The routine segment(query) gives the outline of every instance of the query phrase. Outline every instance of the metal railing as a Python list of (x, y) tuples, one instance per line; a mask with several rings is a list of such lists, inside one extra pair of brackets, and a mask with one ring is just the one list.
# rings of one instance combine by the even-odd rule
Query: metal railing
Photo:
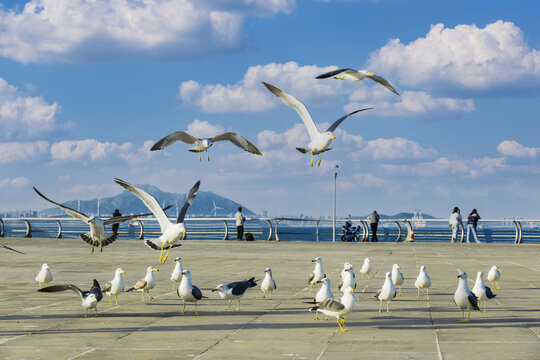
[[(394, 236), (394, 242), (412, 242), (419, 237), (450, 237), (450, 229), (447, 233), (440, 230), (449, 223), (447, 219), (384, 219), (380, 221), (382, 229), (376, 232), (382, 231), (388, 236)], [(20, 234), (24, 237), (31, 237), (35, 234), (44, 233), (54, 233), (56, 238), (62, 238), (63, 234), (79, 234), (82, 230), (65, 230), (62, 224), (82, 223), (78, 219), (64, 217), (52, 218), (0, 218), (0, 237), (6, 237), (6, 222), (24, 222), (24, 227), (10, 228), (9, 233)], [(299, 234), (306, 235), (306, 233), (288, 233), (279, 229), (279, 225), (286, 223), (310, 224), (315, 225), (314, 237), (311, 241), (320, 241), (321, 235), (321, 227), (327, 228), (334, 221), (329, 219), (314, 219), (283, 217), (279, 218), (246, 218), (247, 224), (256, 221), (267, 224), (268, 228), (266, 241), (280, 241), (280, 235), (290, 235)], [(225, 217), (215, 218), (186, 218), (185, 221), (188, 228), (188, 234), (207, 235), (223, 235), (222, 240), (228, 240), (230, 235), (229, 222), (234, 222), (234, 218)], [(494, 224), (510, 224), (514, 229), (513, 243), (518, 244), (523, 243), (523, 228), (522, 223), (540, 223), (540, 219), (483, 219), (478, 222), (483, 225)], [(368, 221), (364, 219), (335, 219), (339, 223), (350, 222), (357, 225), (362, 229), (358, 241), (368, 241), (370, 234), (370, 227)], [(152, 231), (145, 229), (145, 223), (157, 222), (156, 218), (143, 218), (132, 221), (138, 228), (137, 239), (143, 239), (145, 235), (159, 235), (159, 231)], [(224, 230), (189, 230), (189, 222), (214, 223), (222, 223)], [(40, 230), (33, 228), (32, 224), (49, 224), (56, 222), (57, 229), (51, 230)], [(463, 242), (465, 237), (465, 226), (460, 226), (459, 242)], [(430, 231), (429, 224), (441, 225), (438, 231)], [(263, 231), (251, 231), (258, 236), (267, 233)], [(540, 239), (540, 233), (536, 235), (527, 235), (533, 239)], [(395, 230), (390, 231), (389, 226), (395, 226)], [(423, 229), (416, 226), (421, 225), (427, 226)], [(128, 234), (128, 230), (120, 233)], [(494, 237), (503, 235), (493, 235)]]

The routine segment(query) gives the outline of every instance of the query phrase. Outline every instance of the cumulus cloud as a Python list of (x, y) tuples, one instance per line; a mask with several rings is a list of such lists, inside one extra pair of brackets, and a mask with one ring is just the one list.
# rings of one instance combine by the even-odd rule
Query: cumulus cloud
[(124, 0), (31, 0), (26, 3), (20, 12), (16, 9), (4, 10), (0, 9), (0, 55), (23, 63), (47, 61), (87, 61), (104, 60), (127, 57), (168, 59), (191, 58), (203, 55), (209, 52), (232, 50), (241, 46), (245, 37), (242, 31), (242, 24), (245, 16), (271, 16), (281, 12), (290, 13), (296, 6), (295, 0), (263, 0), (223, 1), (213, 0), (199, 1), (177, 0), (150, 0), (146, 1)]
[(514, 140), (505, 140), (500, 143), (497, 147), (497, 151), (501, 154), (506, 157), (512, 157), (523, 158), (536, 159), (537, 155), (540, 154), (540, 147), (527, 147), (521, 144)]
[(26, 186), (30, 183), (30, 179), (29, 179), (25, 177), (18, 177), (13, 179), (9, 178), (8, 178), (0, 180), (0, 189), (21, 188)]
[(441, 157), (433, 161), (425, 162), (416, 164), (400, 165), (396, 165), (386, 164), (380, 166), (389, 173), (413, 176), (431, 177), (449, 175), (468, 175), (472, 177), (476, 177), (483, 174), (490, 174), (507, 169), (508, 167), (505, 163), (504, 158), (491, 158), (487, 157), (481, 158), (476, 158), (468, 160), (460, 159), (450, 159), (446, 157)]
[(213, 125), (206, 121), (201, 121), (196, 119), (187, 126), (187, 132), (193, 136), (202, 138), (205, 137), (212, 137), (224, 132), (224, 128), (219, 125)]
[[(151, 159), (157, 155), (158, 152), (150, 151), (150, 149), (156, 141), (150, 140), (146, 140), (141, 147), (137, 148), (134, 152), (121, 152), (119, 155), (120, 158), (125, 160), (131, 165), (139, 165), (148, 164)], [(122, 145), (125, 145), (126, 150), (130, 150), (131, 146), (126, 146), (130, 143), (126, 143)]]
[(392, 39), (384, 46), (370, 55), (367, 68), (373, 69), (398, 82), (403, 86), (440, 88), (451, 85), (459, 89), (482, 90), (507, 87), (518, 88), (538, 88), (540, 84), (540, 51), (528, 47), (523, 32), (513, 23), (499, 20), (480, 28), (475, 25), (459, 25), (453, 28), (447, 28), (442, 24), (433, 25), (425, 37), (419, 38), (407, 44), (402, 43), (399, 39)]
[(0, 164), (5, 164), (15, 162), (28, 161), (33, 160), (48, 153), (49, 143), (45, 141), (38, 141), (36, 142), (8, 142), (0, 143)]
[(132, 144), (128, 142), (121, 144), (106, 142), (100, 142), (94, 139), (86, 139), (84, 140), (77, 140), (63, 141), (56, 143), (51, 146), (51, 156), (53, 160), (62, 161), (76, 161), (89, 159), (92, 161), (103, 159), (109, 155), (126, 153), (131, 150)]
[(415, 159), (420, 159), (431, 158), (437, 155), (437, 151), (432, 148), (424, 148), (419, 144), (413, 141), (400, 137), (395, 137), (386, 139), (380, 138), (368, 141), (366, 145), (362, 149), (351, 154), (352, 158), (356, 160), (364, 156), (368, 156), (376, 160)]
[(9, 138), (13, 137), (24, 138), (34, 137), (53, 130), (59, 126), (56, 121), (56, 116), (60, 108), (56, 102), (49, 104), (42, 97), (30, 96), (26, 96), (16, 87), (10, 84), (4, 79), (0, 77), (0, 126), (1, 132), (5, 138)]

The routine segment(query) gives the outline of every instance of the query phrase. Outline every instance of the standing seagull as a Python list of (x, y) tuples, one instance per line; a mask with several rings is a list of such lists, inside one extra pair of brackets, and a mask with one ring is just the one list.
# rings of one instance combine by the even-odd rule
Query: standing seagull
[(125, 287), (124, 282), (123, 276), (126, 272), (121, 268), (116, 268), (115, 275), (112, 281), (107, 283), (103, 289), (103, 292), (109, 296), (109, 306), (113, 306), (112, 301), (112, 296), (115, 296), (115, 305), (119, 307), (118, 300), (118, 295), (123, 292)]
[[(115, 178), (115, 182), (128, 190), (140, 198), (147, 207), (154, 215), (159, 223), (162, 235), (156, 239), (145, 240), (145, 244), (152, 249), (161, 252), (159, 262), (165, 263), (171, 248), (182, 246), (178, 241), (183, 240), (186, 235), (184, 220), (187, 210), (194, 200), (200, 185), (200, 180), (196, 182), (189, 192), (185, 203), (179, 213), (175, 225), (170, 221), (156, 199), (145, 191), (120, 179)], [(163, 256), (164, 247), (168, 248), (166, 255)]]
[(366, 276), (369, 281), (370, 278), (369, 273), (370, 275), (371, 269), (371, 261), (369, 257), (364, 258), (364, 262), (360, 270), (361, 275), (361, 279), (364, 279)]
[(420, 289), (425, 289), (426, 299), (427, 300), (429, 300), (429, 288), (431, 285), (431, 281), (426, 271), (426, 266), (422, 265), (418, 276), (415, 282), (415, 286), (418, 290), (417, 299), (418, 301), (420, 297)]
[(149, 266), (147, 269), (145, 278), (138, 281), (133, 287), (129, 288), (126, 292), (129, 292), (134, 290), (141, 291), (143, 299), (143, 303), (146, 300), (144, 295), (145, 291), (149, 296), (149, 300), (154, 300), (154, 298), (150, 296), (149, 290), (153, 289), (155, 285), (156, 281), (155, 279), (154, 272), (160, 271), (153, 266)]
[(246, 139), (238, 134), (233, 132), (227, 132), (211, 138), (197, 138), (183, 131), (177, 131), (168, 135), (160, 140), (152, 146), (151, 151), (160, 150), (172, 145), (178, 141), (181, 141), (191, 145), (196, 144), (193, 148), (188, 149), (187, 151), (199, 153), (199, 159), (201, 162), (201, 152), (206, 152), (207, 156), (207, 161), (210, 161), (209, 156), (207, 151), (215, 142), (220, 141), (227, 140), (229, 141), (238, 147), (248, 152), (258, 155), (262, 155), (259, 149)]
[(218, 291), (221, 298), (229, 300), (228, 307), (224, 310), (229, 310), (232, 300), (236, 298), (238, 302), (238, 305), (236, 311), (239, 311), (240, 303), (240, 299), (245, 293), (248, 289), (257, 285), (254, 277), (250, 278), (250, 279), (232, 283), (226, 284), (221, 284), (216, 287), (211, 291)]
[(346, 288), (350, 287), (351, 288), (356, 289), (357, 284), (356, 284), (353, 267), (350, 265), (344, 269), (342, 273), (342, 281), (338, 288), (340, 291), (344, 292)]
[(83, 291), (75, 285), (68, 284), (62, 285), (55, 285), (43, 288), (37, 291), (42, 292), (58, 292), (62, 291), (71, 290), (78, 294), (81, 299), (81, 304), (85, 311), (85, 317), (87, 317), (88, 309), (95, 308), (95, 316), (98, 316), (97, 309), (97, 304), (103, 297), (99, 282), (95, 279), (93, 279), (93, 285), (89, 291)]
[(322, 258), (318, 257), (314, 259), (311, 261), (316, 263), (315, 266), (314, 271), (310, 273), (310, 276), (308, 281), (310, 292), (311, 295), (312, 293), (312, 288), (314, 284), (326, 277), (326, 275), (323, 269), (322, 260)]
[(342, 324), (345, 324), (345, 317), (353, 311), (356, 301), (354, 294), (354, 289), (350, 288), (347, 288), (344, 293), (340, 301), (333, 299), (327, 299), (313, 307), (308, 310), (313, 311), (319, 311), (323, 312), (326, 316), (332, 316), (336, 317), (338, 325), (342, 331), (347, 331), (347, 329), (343, 329)]
[(286, 104), (294, 108), (303, 121), (306, 127), (310, 137), (310, 141), (306, 147), (297, 147), (296, 149), (302, 153), (311, 153), (311, 165), (313, 168), (313, 155), (319, 155), (318, 167), (320, 166), (321, 160), (321, 153), (331, 150), (329, 147), (331, 143), (335, 138), (333, 132), (345, 119), (354, 114), (363, 111), (373, 109), (371, 108), (366, 108), (354, 111), (342, 117), (336, 121), (324, 132), (319, 132), (305, 105), (298, 100), (298, 99), (284, 91), (274, 86), (264, 82), (262, 82), (267, 89), (279, 98)]
[(171, 275), (171, 279), (173, 288), (173, 292), (175, 289), (175, 282), (181, 282), (183, 277), (183, 270), (182, 261), (181, 257), (176, 257), (175, 260), (176, 264), (174, 269)]
[[(487, 280), (491, 282), (491, 286), (495, 289), (498, 290), (500, 289), (498, 281), (499, 281), (500, 277), (500, 272), (498, 267), (494, 265), (494, 267), (493, 265), (488, 273)], [(494, 288), (494, 282), (496, 286)]]
[(186, 269), (181, 273), (183, 274), (181, 283), (177, 291), (178, 296), (183, 300), (183, 307), (181, 315), (184, 315), (186, 304), (186, 302), (195, 302), (195, 311), (194, 315), (199, 315), (197, 308), (197, 302), (204, 297), (202, 293), (198, 287), (192, 284), (190, 271)]
[(485, 286), (483, 278), (483, 272), (478, 272), (475, 284), (472, 290), (474, 294), (478, 299), (478, 301), (484, 301), (484, 313), (486, 312), (487, 302), (488, 299), (492, 299), (497, 296), (493, 293), (489, 287)]
[(394, 264), (392, 268), (392, 281), (394, 285), (398, 287), (399, 291), (397, 296), (402, 296), (401, 287), (404, 283), (404, 279), (403, 275), (400, 271), (401, 267), (397, 264)]
[[(315, 78), (322, 79), (332, 77), (334, 77), (334, 79), (341, 80), (360, 81), (366, 78), (368, 78), (384, 86), (389, 90), (399, 96), (399, 94), (392, 86), (387, 80), (366, 70), (357, 70), (346, 68), (343, 68), (335, 70), (320, 75)], [(340, 76), (336, 75), (343, 74)]]
[(52, 200), (45, 196), (34, 187), (33, 188), (36, 193), (44, 199), (58, 206), (69, 215), (82, 221), (90, 225), (90, 233), (80, 234), (81, 239), (91, 245), (91, 252), (94, 253), (94, 247), (98, 242), (100, 246), (100, 251), (103, 251), (103, 246), (107, 246), (116, 240), (117, 236), (114, 235), (108, 236), (104, 226), (108, 225), (128, 221), (139, 217), (152, 215), (150, 213), (144, 214), (122, 216), (114, 217), (104, 220), (93, 216), (89, 217), (82, 213)]
[(41, 290), (42, 284), (46, 284), (52, 281), (53, 277), (50, 268), (49, 264), (45, 263), (44, 262), (41, 269), (37, 275), (35, 279), (38, 283)]
[(389, 302), (396, 297), (396, 290), (392, 280), (391, 273), (387, 272), (385, 276), (385, 281), (381, 289), (376, 293), (375, 297), (379, 299), (380, 301), (379, 313), (383, 312), (382, 311), (382, 302), (385, 301), (387, 302), (387, 312), (390, 312), (389, 307)]
[[(317, 304), (321, 303), (327, 299), (331, 299), (335, 298), (331, 290), (331, 282), (329, 278), (326, 277), (321, 280), (317, 282), (322, 284), (321, 287), (318, 292), (317, 292), (313, 301), (308, 303)], [(315, 320), (319, 320), (318, 315), (318, 311), (316, 311), (316, 315), (314, 319)]]
[(277, 289), (276, 283), (275, 282), (272, 276), (272, 271), (270, 268), (266, 268), (268, 269), (265, 269), (265, 277), (262, 282), (261, 285), (261, 289), (263, 292), (262, 298), (265, 298), (266, 292), (269, 291), (270, 293), (270, 299), (272, 299), (272, 294), (273, 290)]
[[(478, 304), (478, 300), (476, 296), (469, 290), (467, 283), (467, 275), (464, 271), (460, 271), (458, 277), (459, 279), (458, 286), (454, 295), (454, 300), (456, 305), (461, 309), (462, 317), (460, 322), (464, 323), (469, 322), (469, 319), (471, 311), (474, 310), (480, 311)], [(468, 309), (468, 315), (465, 320), (464, 311)]]

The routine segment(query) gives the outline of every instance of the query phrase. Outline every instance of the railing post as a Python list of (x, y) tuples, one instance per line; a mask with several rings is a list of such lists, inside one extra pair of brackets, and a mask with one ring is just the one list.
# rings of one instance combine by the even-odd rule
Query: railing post
[(278, 233), (278, 225), (280, 221), (279, 219), (276, 220), (275, 229), (275, 241), (280, 241)]
[(513, 220), (515, 227), (516, 231), (514, 244), (520, 244), (522, 241), (522, 227), (520, 222), (516, 220)]
[(225, 240), (229, 240), (229, 230), (228, 225), (226, 221), (227, 220), (222, 220), (224, 224), (225, 228), (225, 234), (222, 240), (224, 241)]
[(316, 242), (319, 242), (319, 222), (321, 221), (317, 220), (316, 223)]
[(463, 243), (464, 239), (465, 233), (464, 227), (462, 222), (459, 222), (458, 225), (461, 229), (460, 243)]
[(3, 221), (4, 220), (0, 219), (0, 237), (4, 237), (4, 226), (5, 226)]
[(267, 241), (271, 241), (273, 236), (273, 231), (272, 224), (270, 220), (265, 220), (268, 222), (269, 226), (269, 237), (268, 235)]
[(58, 225), (58, 232), (56, 237), (57, 239), (61, 239), (62, 237), (62, 228), (61, 224), (59, 220), (56, 220)]
[(30, 223), (27, 219), (23, 219), (26, 225), (26, 234), (23, 236), (26, 238), (31, 238), (32, 236), (32, 228)]
[(364, 242), (366, 242), (368, 238), (368, 229), (366, 224), (364, 220), (360, 220), (360, 222), (362, 226), (362, 237), (361, 241)]
[(398, 235), (396, 239), (396, 242), (401, 242), (402, 234), (402, 230), (400, 225), (398, 221), (396, 221), (398, 220), (394, 221), (398, 228)]

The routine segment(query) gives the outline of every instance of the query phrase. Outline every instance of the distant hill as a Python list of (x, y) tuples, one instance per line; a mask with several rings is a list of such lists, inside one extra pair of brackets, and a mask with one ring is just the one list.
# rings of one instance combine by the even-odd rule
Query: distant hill
[[(414, 213), (410, 212), (403, 212), (393, 215), (389, 215), (381, 214), (379, 213), (380, 218), (383, 219), (411, 219), (414, 215)], [(422, 214), (424, 219), (434, 219), (435, 217), (425, 213), (423, 214)], [(362, 216), (354, 217), (356, 216), (351, 216), (351, 218), (362, 219), (366, 219), (369, 215), (370, 214)]]
[[(187, 212), (187, 217), (207, 217), (214, 216), (214, 203), (217, 208), (215, 212), (217, 217), (233, 216), (239, 207), (243, 206), (243, 213), (248, 216), (257, 215), (242, 205), (227, 198), (218, 195), (212, 192), (199, 191), (197, 196)], [(138, 197), (126, 190), (114, 197), (104, 198), (100, 198), (100, 213), (103, 218), (109, 216), (118, 208), (124, 215), (149, 212), (148, 209)], [(156, 198), (159, 203), (166, 206), (171, 204), (174, 206), (166, 212), (169, 217), (175, 217), (177, 213), (177, 208), (181, 209), (187, 199), (187, 194), (180, 194), (165, 192), (152, 185), (136, 185)], [(90, 200), (80, 200), (80, 211), (87, 215), (97, 215), (97, 198)], [(52, 207), (39, 211), (39, 216), (47, 217), (58, 216), (63, 216), (67, 214), (58, 207)], [(62, 204), (76, 210), (78, 209), (78, 200), (72, 200)]]

